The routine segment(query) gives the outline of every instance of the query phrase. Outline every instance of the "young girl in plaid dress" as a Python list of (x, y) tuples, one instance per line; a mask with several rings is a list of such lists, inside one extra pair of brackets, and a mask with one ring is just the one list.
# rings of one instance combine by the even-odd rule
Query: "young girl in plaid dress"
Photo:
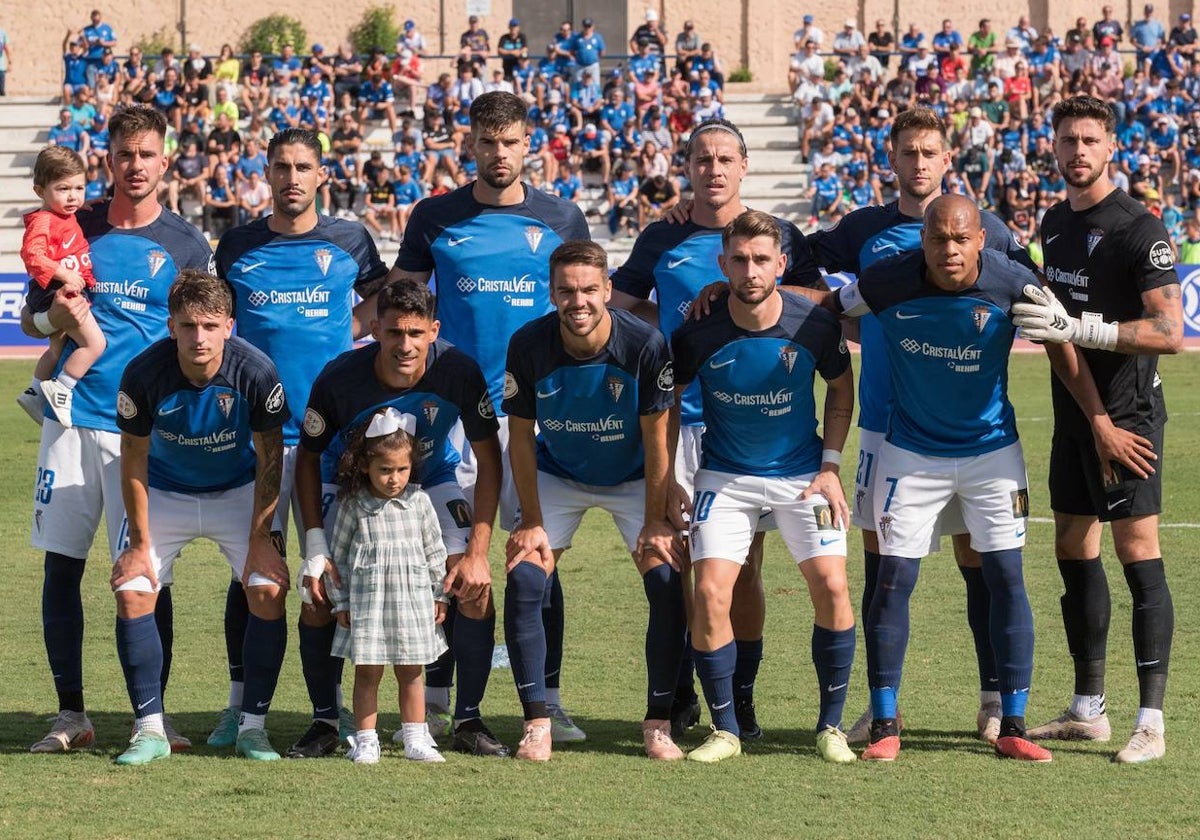
[(415, 761), (444, 762), (425, 724), (423, 668), (448, 649), (440, 625), (445, 618), (448, 600), (443, 591), (447, 556), (435, 512), (427, 495), (409, 482), (416, 468), (415, 418), (389, 407), (375, 414), (363, 430), (350, 440), (339, 464), (340, 496), (330, 549), (341, 583), (330, 591), (338, 626), (332, 654), (350, 658), (355, 664), (353, 708), (357, 729), (349, 757), (357, 763), (377, 763), (381, 752), (376, 728), (379, 687), (386, 665), (392, 665), (400, 687), (399, 696), (405, 757)]

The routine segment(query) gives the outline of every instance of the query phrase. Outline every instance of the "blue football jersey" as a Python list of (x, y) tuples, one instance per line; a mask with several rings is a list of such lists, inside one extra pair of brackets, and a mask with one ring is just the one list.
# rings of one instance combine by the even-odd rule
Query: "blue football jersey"
[(816, 373), (829, 381), (842, 375), (851, 364), (838, 319), (805, 297), (784, 294), (781, 318), (774, 327), (755, 333), (735, 325), (726, 298), (714, 305), (710, 317), (686, 323), (671, 336), (677, 384), (699, 381), (705, 430), (702, 439), (702, 468), (743, 475), (792, 476), (818, 471), (821, 464), (822, 439), (816, 434), (818, 425), (813, 387)]
[(413, 387), (397, 392), (379, 382), (374, 367), (380, 348), (375, 343), (344, 353), (328, 363), (314, 382), (305, 415), (300, 445), (309, 451), (322, 454), (322, 482), (335, 484), (338, 463), (349, 437), (380, 408), (390, 406), (417, 419), (416, 433), (421, 459), (416, 480), (426, 488), (453, 481), (461, 457), (449, 441), (450, 432), (460, 417), (467, 440), (477, 441), (496, 433), (499, 426), (484, 378), (475, 361), (439, 337), (430, 347), (424, 375)]
[(854, 299), (855, 292), (873, 311), (880, 326), (893, 393), (901, 397), (893, 401), (886, 439), (902, 449), (937, 457), (972, 456), (994, 451), (1018, 441), (1015, 414), (1007, 395), (1008, 361), (1015, 330), (1010, 317), (1011, 304), (1023, 299), (1024, 285), (1037, 282), (1032, 272), (994, 250), (981, 251), (980, 276), (972, 287), (955, 293), (941, 290), (926, 279), (923, 252), (911, 252), (871, 264), (855, 284), (839, 292), (839, 300)]
[[(179, 270), (189, 268), (213, 272), (212, 250), (197, 228), (164, 209), (156, 220), (143, 228), (116, 229), (107, 222), (108, 203), (78, 211), (77, 218), (90, 247), (95, 286), (90, 292), (92, 311), (106, 338), (108, 346), (75, 388), (72, 409), (74, 426), (113, 432), (119, 431), (114, 399), (124, 371), (131, 359), (155, 341), (167, 337), (167, 295)], [(68, 340), (58, 370), (77, 346)]]
[[(723, 252), (720, 229), (703, 227), (691, 221), (683, 225), (661, 221), (649, 225), (638, 238), (628, 259), (613, 275), (613, 288), (637, 298), (647, 299), (653, 290), (657, 294), (659, 326), (665, 336), (670, 336), (681, 324), (694, 297), (710, 282), (725, 279), (716, 258)], [(788, 263), (780, 283), (824, 289), (824, 283), (803, 235), (791, 222), (777, 218), (782, 236), (782, 250), (788, 257)], [(699, 425), (702, 421), (698, 385), (684, 393), (681, 421), (684, 425)]]
[[(352, 313), (356, 292), (365, 298), (374, 292), (387, 271), (368, 232), (360, 224), (321, 215), (315, 229), (295, 236), (274, 233), (268, 226), (268, 219), (260, 219), (229, 231), (222, 237), (216, 252), (217, 273), (231, 284), (235, 294), (237, 334), (268, 355), (278, 367), (290, 402), (305, 405), (313, 382), (326, 363), (353, 346)], [(285, 445), (295, 445), (300, 440), (300, 418), (292, 417), (285, 428)]]
[[(847, 215), (837, 226), (810, 234), (808, 240), (817, 263), (828, 272), (845, 272), (856, 275), (878, 260), (921, 248), (922, 219), (901, 214), (897, 200), (885, 205), (862, 208)], [(859, 428), (881, 433), (887, 431), (892, 393), (882, 333), (877, 317), (872, 313), (860, 318), (860, 367), (858, 388)], [(982, 212), (981, 217), (986, 234), (985, 247), (997, 250), (1030, 269), (1035, 267), (1026, 250), (1019, 245), (1002, 220), (992, 212)]]
[(538, 469), (566, 479), (592, 485), (611, 486), (644, 477), (644, 453), (640, 424), (641, 416), (668, 410), (674, 402), (674, 385), (669, 351), (660, 332), (626, 311), (610, 309), (612, 331), (607, 346), (592, 358), (579, 359), (565, 351), (558, 314), (554, 312), (527, 325), (515, 334), (508, 348), (504, 408), (508, 414), (537, 421), (540, 428), (537, 450)]
[(445, 195), (423, 200), (415, 206), (402, 239), (395, 265), (400, 269), (416, 273), (433, 271), (442, 337), (473, 358), (482, 369), (495, 405), (500, 406), (504, 379), (504, 362), (509, 340), (519, 327), (550, 311), (548, 257), (564, 240), (591, 239), (587, 223), (577, 204), (525, 187), (525, 201), (515, 205), (493, 206), (478, 203), (469, 184)]
[(271, 359), (244, 341), (232, 336), (225, 345), (221, 366), (213, 379), (203, 386), (192, 385), (179, 366), (177, 343), (171, 338), (160, 340), (135, 357), (125, 370), (116, 402), (120, 431), (149, 439), (149, 481), (152, 488), (183, 493), (209, 493), (242, 486), (255, 479), (256, 459), (251, 435), (281, 427), (290, 417), (283, 386)]

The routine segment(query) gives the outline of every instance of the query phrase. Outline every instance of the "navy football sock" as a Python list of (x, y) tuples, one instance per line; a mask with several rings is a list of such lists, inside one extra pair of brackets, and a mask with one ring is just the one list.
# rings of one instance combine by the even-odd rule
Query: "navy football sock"
[(740, 702), (753, 701), (754, 686), (763, 656), (763, 638), (754, 640), (735, 640), (737, 652), (737, 659), (733, 676), (733, 688), (735, 699)]
[(163, 655), (163, 665), (160, 679), (162, 696), (165, 696), (169, 680), (173, 656), (174, 626), (174, 615), (172, 591), (172, 586), (162, 586), (158, 594), (155, 612), (155, 620), (161, 643)]
[(864, 585), (861, 606), (861, 614), (864, 620), (869, 612), (871, 603), (876, 587), (880, 561), (880, 555), (864, 548), (863, 552), (864, 558)]
[(53, 552), (47, 552), (44, 561), (44, 577), (42, 595), (42, 616), (44, 643), (61, 710), (84, 712), (83, 695), (82, 654), (84, 617), (81, 594), (81, 582), (85, 567), (85, 559), (72, 558)]
[(164, 713), (161, 693), (162, 649), (153, 613), (133, 619), (117, 618), (115, 631), (119, 660), (124, 673), (127, 690), (136, 719)]
[(1161, 558), (1127, 564), (1123, 568), (1127, 583), (1133, 597), (1133, 640), (1140, 694), (1139, 707), (1146, 709), (1162, 709), (1167, 679), (1174, 624), (1173, 603), (1165, 575), (1165, 568)]
[[(267, 715), (275, 691), (286, 650), (287, 626), (285, 617), (269, 620), (251, 614), (248, 620), (243, 657), (245, 665), (245, 688), (242, 708), (245, 713), (256, 715)], [(332, 717), (338, 717), (335, 710)]]
[(454, 622), (458, 613), (456, 600), (451, 599), (442, 627), (448, 647), (446, 651), (432, 663), (426, 666), (425, 675), (425, 684), (427, 688), (443, 688), (448, 690), (453, 684), (454, 666), (453, 646), (454, 642)]
[(563, 592), (557, 567), (551, 576), (546, 594), (543, 600), (542, 619), (546, 640), (545, 682), (546, 688), (560, 688), (565, 632), (565, 608)]
[(733, 702), (733, 684), (732, 677), (736, 664), (736, 645), (733, 641), (711, 652), (694, 651), (694, 661), (697, 675), (700, 680), (713, 725), (716, 729), (740, 735)]
[(977, 659), (981, 691), (998, 691), (999, 683), (989, 632), (990, 594), (981, 567), (958, 566), (959, 570), (966, 584), (966, 607), (968, 624), (972, 632)]
[[(872, 706), (876, 717), (895, 717), (894, 697), (899, 688), (909, 633), (909, 602), (918, 578), (920, 560), (882, 554), (876, 589), (865, 625), (868, 679), (872, 692)], [(891, 690), (892, 708), (877, 707), (877, 689)]]
[[(328, 721), (338, 719), (336, 686), (338, 682), (335, 667), (335, 658), (330, 655), (333, 640), (336, 630), (336, 623), (332, 622), (320, 627), (310, 626), (301, 621), (298, 630), (301, 665), (315, 719)], [(243, 709), (247, 708), (244, 698)]]
[(483, 619), (470, 618), (460, 613), (456, 619), (454, 653), (459, 685), (456, 698), (454, 717), (457, 722), (481, 717), (480, 708), (490, 674), (495, 643), (495, 613)]
[(819, 733), (828, 726), (840, 729), (849, 679), (853, 663), (856, 639), (856, 631), (854, 627), (839, 631), (830, 630), (814, 624), (811, 639), (812, 656), (819, 684), (820, 700), (820, 710), (816, 728)]
[(691, 703), (698, 699), (695, 684), (695, 675), (694, 662), (690, 631), (685, 631), (683, 653), (676, 681), (675, 694), (675, 704)]
[(232, 578), (227, 589), (224, 618), (224, 630), (230, 682), (244, 682), (243, 650), (249, 613), (248, 604), (242, 583)]
[(647, 720), (665, 720), (669, 718), (683, 651), (686, 620), (680, 574), (668, 565), (662, 564), (648, 570), (643, 576), (642, 581), (649, 607), (649, 615), (645, 640), (645, 652), (647, 671)]
[(546, 717), (546, 633), (542, 625), (543, 615), (543, 600), (551, 584), (542, 567), (521, 561), (508, 573), (504, 599), (504, 630), (518, 695), (525, 708), (525, 720)]
[[(1029, 692), (1032, 675), (1034, 642), (1033, 617), (1024, 584), (1021, 549), (1017, 548), (991, 552), (981, 552), (983, 571), (991, 597), (990, 604), (990, 634), (998, 673), (1002, 704), (1007, 704), (1006, 698), (1019, 692)], [(1014, 714), (1005, 705), (1005, 715)]]

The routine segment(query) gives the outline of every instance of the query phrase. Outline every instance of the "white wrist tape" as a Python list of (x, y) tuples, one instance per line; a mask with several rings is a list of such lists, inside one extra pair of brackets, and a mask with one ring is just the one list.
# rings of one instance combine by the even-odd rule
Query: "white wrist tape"
[(302, 570), (303, 576), (317, 578), (324, 574), (326, 565), (329, 559), (329, 551), (324, 528), (310, 528), (305, 531), (305, 558)]
[(822, 463), (831, 463), (840, 466), (842, 459), (842, 454), (840, 451), (832, 449), (824, 449), (822, 452)]
[(1114, 322), (1105, 322), (1099, 313), (1083, 312), (1080, 319), (1080, 323), (1075, 341), (1078, 346), (1091, 349), (1098, 349), (1111, 351), (1116, 348), (1118, 337), (1118, 324)]

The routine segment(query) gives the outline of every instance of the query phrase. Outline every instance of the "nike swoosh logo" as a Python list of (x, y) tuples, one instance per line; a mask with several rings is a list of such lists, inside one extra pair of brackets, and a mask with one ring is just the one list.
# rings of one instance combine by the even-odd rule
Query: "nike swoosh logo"
[(465, 242), (474, 238), (472, 234), (467, 236), (456, 239), (453, 237), (448, 237), (448, 245), (451, 247), (455, 247)]
[(827, 686), (826, 690), (831, 693), (845, 688), (847, 687), (848, 683), (844, 683), (836, 686)]
[(1027, 529), (1022, 529), (1016, 532), (1016, 537), (1021, 538), (1019, 537), (1023, 537), (1026, 535)]
[(715, 711), (718, 711), (727, 707), (731, 705), (732, 701), (726, 701), (725, 703), (719, 705), (715, 705), (711, 708)]
[(880, 253), (890, 249), (900, 251), (899, 247), (893, 243), (880, 243), (878, 244), (873, 244), (871, 248), (872, 253)]
[(916, 319), (922, 317), (921, 314), (908, 314), (897, 312), (896, 314), (896, 318), (901, 320), (905, 320)]
[(270, 701), (258, 701), (255, 706), (260, 709), (270, 706)]
[(76, 234), (72, 234), (70, 238), (63, 241), (62, 246), (65, 249), (69, 249), (72, 245), (76, 238)]
[(1122, 498), (1114, 502), (1107, 503), (1107, 509), (1110, 511), (1114, 509), (1121, 504), (1127, 501), (1127, 498)]
[(1049, 245), (1062, 234), (1061, 233), (1050, 236), (1045, 239), (1045, 245)]
[(477, 706), (469, 707), (465, 707), (465, 711), (469, 713), (470, 712), (478, 711), (479, 707), (479, 705), (475, 705)]
[(839, 541), (839, 538), (820, 538), (820, 546), (826, 546), (834, 543)]
[(676, 260), (669, 260), (667, 264), (667, 269), (673, 269), (693, 259), (690, 255)]
[(1136, 666), (1140, 668), (1143, 667), (1150, 667), (1158, 664), (1161, 660), (1158, 659), (1150, 661), (1146, 661), (1136, 660)]
[(522, 689), (535, 686), (535, 682), (529, 682), (531, 683), (519, 684), (517, 686), (518, 689)]
[(713, 361), (710, 362), (710, 369), (716, 370), (725, 367), (734, 363), (735, 359), (730, 359), (726, 361), (718, 364), (717, 362)]
[(154, 700), (158, 699), (155, 697), (150, 700), (143, 702), (145, 703), (138, 704), (136, 708), (140, 711), (155, 701)]
[(673, 693), (672, 691), (653, 691), (652, 696), (656, 697), (665, 696), (669, 695)]
[(539, 390), (537, 393), (538, 398), (546, 399), (551, 397), (558, 393), (562, 390), (562, 386), (552, 391), (544, 393)]
[(181, 405), (170, 409), (160, 408), (158, 412), (159, 416), (166, 416), (175, 413), (185, 407)]
[(314, 709), (314, 712), (319, 715), (325, 712), (333, 711), (333, 707), (322, 707)]
[(247, 273), (265, 264), (266, 260), (247, 265), (242, 268), (243, 273)]

